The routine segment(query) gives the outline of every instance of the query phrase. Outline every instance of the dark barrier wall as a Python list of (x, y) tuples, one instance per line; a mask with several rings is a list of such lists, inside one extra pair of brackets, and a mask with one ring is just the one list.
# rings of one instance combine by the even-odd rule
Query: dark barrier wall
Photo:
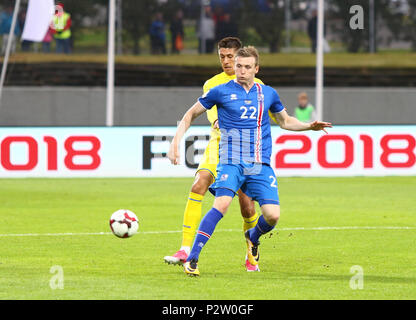
[[(3, 99), (0, 109), (0, 125), (7, 126), (100, 126), (105, 125), (106, 99), (106, 93), (105, 88), (97, 87), (90, 88), (68, 87), (5, 87), (3, 95)], [(330, 121), (336, 124), (416, 124), (416, 88), (326, 88), (324, 98), (324, 120)], [(176, 125), (186, 111), (196, 100), (201, 94), (201, 88), (195, 87), (116, 87), (114, 124), (120, 126), (161, 125)], [(297, 103), (297, 94), (302, 91), (306, 91), (310, 97), (310, 101), (314, 104), (315, 97), (313, 88), (277, 88), (283, 102), (291, 115)], [(205, 116), (201, 116), (195, 123), (205, 125), (207, 121)]]

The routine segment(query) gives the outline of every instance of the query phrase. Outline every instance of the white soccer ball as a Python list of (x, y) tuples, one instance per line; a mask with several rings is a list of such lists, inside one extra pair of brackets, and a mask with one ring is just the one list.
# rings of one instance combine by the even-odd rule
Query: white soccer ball
[(114, 235), (120, 238), (128, 238), (132, 236), (137, 233), (139, 226), (138, 220), (136, 215), (132, 211), (124, 209), (120, 209), (113, 213), (110, 219), (110, 227)]

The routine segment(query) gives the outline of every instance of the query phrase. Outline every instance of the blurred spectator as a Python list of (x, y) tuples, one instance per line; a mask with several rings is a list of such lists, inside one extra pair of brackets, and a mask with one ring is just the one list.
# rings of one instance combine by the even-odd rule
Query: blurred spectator
[(312, 17), (309, 19), (307, 29), (308, 35), (311, 41), (311, 51), (314, 53), (316, 53), (317, 40), (317, 10), (313, 10), (312, 13)]
[(166, 54), (166, 50), (165, 39), (166, 39), (165, 32), (165, 26), (162, 13), (158, 12), (157, 12), (150, 27), (150, 32), (149, 30), (150, 35), (151, 45), (151, 53), (154, 54)]
[(263, 13), (267, 13), (271, 11), (272, 9), (271, 7), (272, 3), (270, 3), (270, 0), (257, 0), (257, 7), (259, 11)]
[[(18, 22), (20, 29), (20, 30), (24, 30), (24, 27), (26, 19), (26, 10), (24, 9), (19, 13), (18, 18)], [(22, 40), (21, 45), (21, 50), (24, 52), (29, 52), (32, 48), (32, 46), (33, 42), (28, 40)]]
[(71, 42), (71, 27), (72, 23), (71, 16), (68, 12), (64, 11), (64, 4), (60, 2), (56, 5), (56, 9), (52, 24), (52, 32), (54, 33), (54, 37), (56, 42), (56, 53), (63, 53), (67, 54), (71, 53), (72, 49)]
[(171, 40), (171, 53), (176, 53), (176, 54), (183, 50), (184, 31), (183, 24), (183, 12), (180, 8), (176, 13), (173, 19), (170, 24)]
[(218, 23), (223, 21), (225, 13), (223, 7), (221, 6), (215, 6), (213, 10), (212, 17), (214, 20), (215, 24), (219, 24)]
[(23, 40), (21, 43), (21, 48), (22, 52), (27, 52), (31, 51), (33, 42), (28, 40)]
[(42, 42), (42, 52), (45, 53), (50, 53), (51, 51), (51, 43), (53, 39), (53, 29), (49, 28)]
[[(5, 54), (7, 44), (12, 23), (13, 15), (13, 11), (14, 11), (12, 6), (7, 6), (5, 10), (0, 14), (0, 35), (1, 33), (3, 39), (2, 44), (2, 54)], [(12, 34), (11, 52), (10, 50), (11, 53), (15, 52), (16, 48), (16, 38), (20, 33), (20, 27), (18, 23), (17, 22), (15, 27), (14, 34), (13, 36)]]
[(232, 22), (231, 16), (228, 12), (222, 15), (222, 17), (217, 21), (216, 26), (216, 41), (218, 41), (226, 37), (238, 37), (238, 29), (237, 25), (233, 20)]
[(298, 96), (298, 107), (295, 108), (295, 117), (300, 121), (304, 122), (308, 122), (316, 120), (316, 118), (315, 109), (313, 105), (309, 103), (308, 98), (308, 96), (306, 92), (300, 92)]
[[(315, 8), (312, 12), (312, 16), (309, 20), (308, 22), (307, 31), (308, 35), (311, 40), (311, 51), (316, 54), (317, 42), (317, 27), (318, 29), (317, 22), (318, 22), (317, 11)], [(324, 51), (329, 53), (330, 49), (329, 44), (324, 39)], [(324, 25), (324, 38), (326, 34), (326, 22)]]
[(197, 26), (197, 33), (199, 41), (199, 53), (212, 53), (214, 48), (215, 40), (215, 23), (212, 15), (211, 6), (204, 6), (204, 14), (199, 18)]
[(220, 7), (225, 11), (227, 12), (231, 12), (234, 10), (239, 7), (241, 0), (210, 0), (210, 3), (211, 7), (215, 8)]

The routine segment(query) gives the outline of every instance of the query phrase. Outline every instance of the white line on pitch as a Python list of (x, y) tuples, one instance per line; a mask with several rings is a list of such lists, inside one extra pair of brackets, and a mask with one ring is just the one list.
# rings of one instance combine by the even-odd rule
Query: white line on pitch
[(0, 237), (29, 237), (48, 236), (87, 236), (100, 235), (104, 235), (113, 234), (110, 232), (99, 232), (95, 233), (34, 233), (14, 234), (0, 234)]
[[(341, 227), (303, 227), (281, 228), (277, 228), (276, 231), (313, 231), (336, 230), (416, 230), (416, 227), (402, 226), (345, 226)], [(0, 234), (0, 237), (29, 237), (52, 236), (86, 236), (107, 235), (111, 235), (111, 232), (97, 232), (95, 233), (34, 233), (12, 234)], [(138, 234), (160, 234), (179, 233), (183, 231), (177, 230), (175, 231), (148, 231), (138, 232)], [(219, 229), (215, 232), (241, 232), (241, 230), (235, 229)]]

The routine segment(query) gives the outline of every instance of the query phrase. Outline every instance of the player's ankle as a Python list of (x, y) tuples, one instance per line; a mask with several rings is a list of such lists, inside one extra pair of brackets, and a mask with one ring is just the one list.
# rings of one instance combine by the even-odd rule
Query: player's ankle
[(191, 254), (190, 253), (190, 246), (181, 246), (180, 251), (182, 251), (182, 250), (186, 252), (187, 255)]

